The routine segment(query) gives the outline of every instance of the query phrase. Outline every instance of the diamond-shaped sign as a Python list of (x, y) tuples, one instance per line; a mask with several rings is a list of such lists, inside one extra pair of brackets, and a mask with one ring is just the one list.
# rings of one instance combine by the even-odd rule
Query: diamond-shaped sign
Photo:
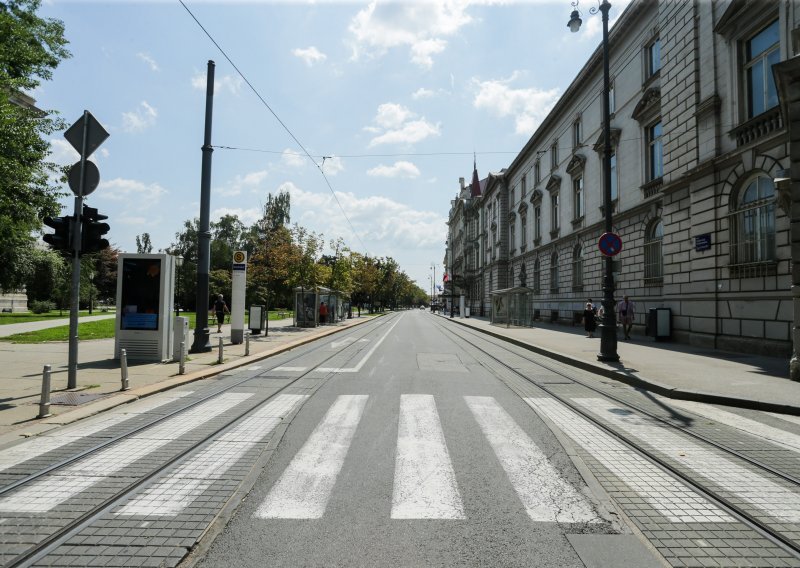
[(109, 133), (105, 130), (93, 115), (87, 111), (63, 134), (67, 140), (78, 153), (82, 155), (84, 129), (86, 129), (86, 153), (82, 157), (87, 158), (109, 137)]

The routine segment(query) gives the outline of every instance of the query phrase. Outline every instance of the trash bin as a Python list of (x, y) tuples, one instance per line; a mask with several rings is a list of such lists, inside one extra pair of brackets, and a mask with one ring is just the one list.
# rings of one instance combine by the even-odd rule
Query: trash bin
[(470, 317), (470, 307), (465, 307), (465, 317), (468, 318)]
[(257, 305), (250, 305), (248, 326), (252, 335), (258, 335), (265, 329), (267, 312), (265, 306)]
[(671, 336), (671, 308), (650, 308), (648, 316), (648, 335), (654, 337), (656, 341), (660, 341), (669, 340)]

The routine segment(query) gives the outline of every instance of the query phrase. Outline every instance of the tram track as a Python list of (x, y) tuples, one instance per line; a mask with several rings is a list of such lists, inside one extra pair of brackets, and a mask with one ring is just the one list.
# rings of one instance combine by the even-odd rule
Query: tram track
[[(597, 417), (586, 408), (544, 384), (535, 381), (506, 361), (511, 356), (516, 357), (529, 364), (533, 364), (570, 382), (641, 415), (684, 436), (688, 436), (734, 460), (744, 463), (760, 472), (776, 478), (796, 492), (800, 486), (800, 479), (715, 440), (665, 419), (644, 408), (577, 378), (546, 362), (546, 357), (530, 353), (521, 354), (506, 344), (492, 340), (491, 336), (465, 328), (456, 330), (449, 325), (436, 321), (438, 325), (458, 348), (475, 357), (474, 350), (519, 378), (524, 379), (529, 385), (561, 403), (572, 411), (618, 440), (666, 473), (686, 484), (698, 493), (717, 505), (776, 545), (795, 557), (800, 559), (800, 541), (785, 532), (777, 518), (774, 523), (766, 522), (744, 507), (723, 496), (714, 488), (683, 471), (674, 464), (658, 455), (658, 451), (649, 448), (629, 435)], [(480, 338), (481, 342), (502, 350), (502, 354), (492, 353), (469, 338)], [(485, 362), (475, 358), (498, 379), (505, 382), (503, 376)], [(469, 348), (464, 347), (463, 343), (469, 343)]]
[[(356, 339), (343, 349), (329, 354), (279, 388), (274, 392), (243, 409), (236, 411), (236, 415), (189, 444), (112, 494), (98, 502), (31, 547), (7, 561), (4, 567), (31, 566), (98, 519), (139, 491), (156, 481), (167, 471), (196, 455), (215, 440), (241, 423), (258, 410), (266, 405), (307, 377), (321, 366), (337, 357), (341, 357), (343, 351), (356, 346), (357, 341), (377, 332), (394, 322), (395, 317), (384, 317), (352, 331), (341, 335), (341, 339), (351, 337)], [(85, 458), (89, 457), (192, 410), (205, 403), (261, 378), (272, 371), (298, 360), (324, 352), (329, 342), (324, 340), (318, 345), (268, 368), (259, 369), (259, 374), (234, 381), (203, 395), (196, 400), (177, 409), (106, 440), (28, 475), (0, 488), (0, 497), (21, 489), (50, 474), (55, 474)], [(356, 347), (346, 360), (353, 360), (361, 351)]]

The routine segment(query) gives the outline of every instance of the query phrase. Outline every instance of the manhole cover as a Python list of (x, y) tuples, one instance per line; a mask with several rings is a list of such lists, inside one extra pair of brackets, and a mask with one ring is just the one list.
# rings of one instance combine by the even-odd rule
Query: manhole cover
[(107, 396), (106, 394), (94, 393), (71, 392), (70, 392), (56, 394), (51, 397), (51, 404), (56, 405), (75, 406), (89, 402)]

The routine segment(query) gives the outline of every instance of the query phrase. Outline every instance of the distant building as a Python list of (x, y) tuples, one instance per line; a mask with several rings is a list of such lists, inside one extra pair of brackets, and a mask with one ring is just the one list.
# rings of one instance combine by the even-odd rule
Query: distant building
[[(649, 307), (671, 307), (673, 339), (700, 346), (783, 356), (791, 353), (795, 313), (792, 299), (791, 194), (788, 184), (777, 183), (790, 169), (790, 138), (771, 66), (798, 55), (800, 5), (794, 2), (633, 0), (610, 31), (612, 204), (614, 231), (622, 237), (623, 249), (615, 261), (616, 298), (626, 293), (638, 303), (635, 332), (644, 333)], [(602, 54), (599, 47), (516, 157), (502, 172), (488, 175), (479, 198), (469, 196), (463, 183), (451, 206), (446, 261), (474, 308), (490, 311), (492, 291), (522, 288), (512, 319), (525, 326), (540, 320), (574, 323), (587, 297), (602, 298), (602, 258), (596, 243), (603, 230), (602, 161)], [(458, 280), (459, 275), (475, 275), (472, 280)]]

